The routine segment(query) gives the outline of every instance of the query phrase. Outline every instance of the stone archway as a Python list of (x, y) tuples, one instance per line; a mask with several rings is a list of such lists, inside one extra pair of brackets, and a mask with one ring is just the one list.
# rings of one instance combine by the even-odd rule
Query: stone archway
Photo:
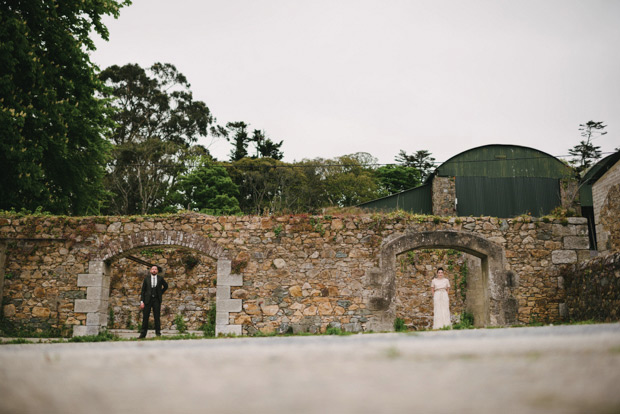
[(484, 238), (468, 232), (452, 231), (420, 232), (408, 231), (403, 234), (396, 234), (386, 238), (381, 245), (380, 260), (379, 268), (372, 269), (367, 274), (367, 286), (371, 289), (367, 301), (368, 307), (372, 310), (379, 311), (379, 315), (368, 324), (368, 329), (377, 330), (391, 330), (394, 317), (394, 310), (393, 301), (395, 292), (396, 260), (397, 255), (411, 250), (427, 248), (450, 249), (460, 250), (481, 259), (482, 277), (484, 289), (482, 293), (483, 297), (484, 309), (477, 317), (482, 320), (482, 325), (501, 326), (516, 321), (517, 303), (512, 293), (517, 283), (516, 279), (513, 273), (507, 270), (505, 253), (502, 247)]
[(217, 261), (216, 322), (216, 335), (220, 333), (226, 334), (231, 333), (241, 335), (241, 325), (229, 325), (229, 312), (240, 312), (242, 305), (241, 299), (231, 299), (231, 286), (242, 286), (243, 280), (241, 275), (231, 273), (231, 262), (228, 251), (209, 239), (201, 236), (180, 231), (161, 231), (138, 232), (128, 236), (122, 236), (108, 243), (100, 248), (95, 256), (90, 259), (87, 273), (78, 275), (77, 287), (87, 287), (87, 299), (76, 299), (74, 311), (78, 313), (87, 313), (86, 324), (74, 326), (73, 336), (94, 335), (98, 334), (102, 328), (107, 327), (111, 270), (110, 263), (113, 259), (121, 258), (129, 254), (132, 249), (150, 247), (182, 247), (191, 249), (207, 255)]

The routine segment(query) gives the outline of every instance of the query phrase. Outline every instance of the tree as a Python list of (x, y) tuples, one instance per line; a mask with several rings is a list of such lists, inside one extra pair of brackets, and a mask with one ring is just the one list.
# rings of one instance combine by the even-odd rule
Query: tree
[(233, 163), (229, 173), (239, 188), (240, 193), (239, 202), (243, 212), (248, 214), (279, 213), (306, 211), (306, 187), (303, 172), (293, 166), (271, 158), (261, 158), (255, 159), (245, 158)]
[(226, 126), (229, 131), (226, 135), (226, 139), (234, 146), (230, 153), (230, 161), (235, 162), (249, 156), (248, 145), (254, 142), (256, 154), (250, 158), (272, 158), (276, 160), (281, 160), (284, 154), (280, 151), (283, 141), (276, 143), (266, 136), (265, 132), (260, 130), (254, 130), (251, 138), (247, 130), (249, 125), (244, 122), (229, 122)]
[(382, 187), (388, 195), (416, 187), (421, 184), (421, 174), (416, 168), (399, 165), (386, 165), (376, 169), (375, 172)]
[(258, 130), (254, 130), (252, 140), (256, 146), (256, 158), (272, 158), (276, 160), (281, 160), (284, 156), (280, 149), (283, 143), (283, 141), (276, 143), (269, 138), (267, 138), (264, 131)]
[(595, 146), (592, 141), (598, 135), (599, 137), (608, 133), (602, 130), (607, 127), (602, 122), (588, 121), (587, 123), (579, 125), (582, 137), (585, 139), (568, 151), (574, 158), (570, 162), (576, 169), (579, 174), (587, 170), (594, 162), (596, 160), (601, 158), (600, 146)]
[(233, 144), (233, 148), (230, 154), (230, 161), (232, 162), (240, 160), (248, 156), (247, 146), (251, 139), (248, 134), (247, 129), (248, 125), (243, 122), (229, 122), (226, 126), (231, 132), (232, 134), (228, 133), (226, 139)]
[(111, 126), (105, 101), (96, 96), (102, 85), (96, 76), (96, 66), (91, 63), (89, 53), (96, 48), (89, 36), (93, 32), (108, 40), (108, 32), (101, 19), (107, 15), (118, 17), (120, 9), (130, 1), (84, 2), (59, 2), (51, 0), (33, 1), (4, 1), (0, 7), (0, 68), (0, 129), (2, 136), (0, 143), (0, 164), (4, 166), (0, 179), (0, 209), (23, 208), (34, 210), (38, 207), (59, 214), (97, 214), (104, 190), (102, 182), (109, 150), (105, 136)]
[(173, 65), (157, 63), (146, 70), (136, 64), (128, 64), (121, 67), (114, 65), (104, 70), (99, 76), (107, 87), (105, 97), (109, 98), (116, 111), (112, 118), (116, 124), (110, 139), (114, 145), (106, 179), (107, 187), (113, 195), (110, 199), (110, 212), (116, 214), (145, 214), (161, 211), (166, 208), (165, 200), (176, 180), (186, 169), (185, 161), (191, 154), (194, 142), (210, 133), (216, 137), (222, 129), (215, 125), (215, 119), (204, 102), (194, 100), (188, 81)]
[(224, 167), (215, 163), (209, 156), (201, 156), (196, 159), (197, 165), (188, 172), (180, 177), (176, 185), (175, 190), (176, 190), (171, 199), (188, 210), (192, 210), (215, 215), (229, 215), (236, 214), (241, 212), (238, 201), (239, 191)]
[(406, 167), (412, 167), (416, 169), (420, 172), (421, 176), (421, 181), (424, 181), (432, 172), (434, 168), (434, 164), (435, 158), (432, 157), (430, 152), (426, 150), (421, 150), (417, 151), (413, 154), (409, 155), (403, 150), (400, 150), (399, 154), (395, 157), (395, 161)]

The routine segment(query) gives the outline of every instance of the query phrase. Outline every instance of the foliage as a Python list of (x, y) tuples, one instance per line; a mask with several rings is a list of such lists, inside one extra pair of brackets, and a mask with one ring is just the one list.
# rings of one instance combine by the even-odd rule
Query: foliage
[(239, 203), (242, 211), (247, 214), (295, 212), (304, 210), (307, 199), (306, 179), (300, 169), (271, 158), (262, 158), (256, 159), (244, 158), (232, 164), (229, 173), (234, 183), (238, 186), (240, 194)]
[(420, 181), (422, 182), (433, 172), (435, 158), (431, 156), (430, 152), (426, 150), (419, 150), (409, 156), (404, 150), (400, 150), (399, 154), (395, 157), (395, 161), (406, 167), (412, 167), (420, 172)]
[(104, 189), (102, 182), (110, 146), (104, 138), (111, 126), (109, 119), (110, 111), (105, 101), (96, 96), (103, 87), (95, 75), (97, 67), (90, 61), (89, 52), (96, 49), (90, 37), (95, 32), (107, 41), (108, 31), (102, 21), (106, 15), (118, 17), (120, 9), (130, 1), (82, 2), (59, 2), (51, 0), (4, 2), (0, 10), (0, 97), (0, 128), (2, 135), (0, 142), (0, 164), (4, 167), (0, 179), (0, 209), (23, 208), (33, 210), (39, 206), (56, 214), (97, 214)]
[(586, 124), (579, 124), (582, 138), (584, 138), (580, 143), (569, 150), (569, 154), (575, 158), (571, 159), (570, 162), (576, 169), (578, 173), (582, 173), (588, 169), (594, 162), (596, 160), (601, 158), (600, 146), (594, 145), (592, 141), (597, 135), (600, 136), (607, 134), (607, 132), (603, 131), (606, 127), (602, 122), (588, 121)]
[(194, 100), (187, 78), (171, 64), (156, 63), (146, 70), (136, 64), (128, 64), (121, 67), (114, 65), (106, 69), (100, 74), (100, 78), (107, 86), (104, 96), (109, 99), (116, 111), (112, 118), (116, 124), (111, 139), (113, 144), (112, 159), (108, 166), (106, 185), (111, 193), (109, 212), (115, 214), (144, 214), (163, 211), (166, 206), (166, 198), (177, 177), (185, 172), (185, 161), (189, 156), (207, 155), (207, 149), (193, 145), (199, 137), (205, 137), (209, 134), (219, 136), (222, 128), (215, 126), (215, 119), (204, 102)]
[(283, 144), (283, 141), (276, 143), (266, 136), (265, 131), (257, 130), (253, 131), (252, 137), (249, 136), (247, 129), (249, 125), (244, 122), (229, 122), (226, 126), (229, 132), (226, 133), (227, 140), (233, 145), (230, 155), (230, 161), (234, 162), (250, 156), (248, 149), (249, 143), (254, 143), (256, 152), (251, 158), (271, 158), (277, 160), (281, 160), (284, 156), (280, 149)]
[(197, 266), (200, 262), (200, 261), (197, 257), (193, 255), (188, 253), (188, 254), (184, 255), (182, 259), (182, 262), (187, 270), (191, 270)]
[(474, 327), (474, 318), (473, 314), (465, 311), (461, 314), (460, 322), (456, 323), (452, 326), (452, 329), (458, 330), (463, 329), (473, 329)]
[(118, 341), (121, 339), (117, 336), (104, 329), (99, 334), (95, 335), (78, 336), (70, 338), (67, 342), (101, 342), (114, 341)]
[(325, 334), (328, 335), (335, 335), (342, 336), (351, 335), (351, 333), (345, 331), (338, 327), (334, 326), (328, 326), (326, 329)]
[(375, 170), (375, 173), (381, 185), (383, 191), (388, 194), (398, 193), (418, 186), (421, 184), (421, 174), (416, 168), (400, 165), (389, 165), (380, 167)]
[(182, 334), (186, 332), (187, 330), (187, 326), (182, 314), (177, 314), (174, 319), (174, 323), (176, 327), (178, 332)]
[(205, 337), (215, 337), (216, 317), (216, 303), (211, 303), (208, 311), (207, 312), (207, 319), (205, 323), (201, 328), (203, 332)]
[(210, 157), (200, 156), (195, 166), (185, 174), (180, 176), (170, 197), (171, 202), (182, 206), (188, 210), (198, 211), (215, 215), (233, 215), (241, 212), (238, 201), (239, 193), (238, 187), (232, 180), (224, 167), (215, 163)]
[(406, 325), (404, 320), (401, 318), (396, 318), (394, 321), (393, 326), (395, 331), (398, 332), (406, 332), (408, 329)]

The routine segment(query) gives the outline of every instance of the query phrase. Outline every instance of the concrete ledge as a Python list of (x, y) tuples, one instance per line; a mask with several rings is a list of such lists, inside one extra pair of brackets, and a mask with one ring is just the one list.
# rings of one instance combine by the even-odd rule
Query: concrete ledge
[(243, 284), (243, 278), (241, 275), (235, 274), (229, 274), (225, 276), (224, 275), (220, 276), (218, 272), (217, 282), (217, 286), (242, 286)]
[(229, 321), (229, 312), (216, 312), (216, 326), (221, 326), (219, 325), (225, 326), (223, 325), (228, 325)]
[(107, 300), (109, 296), (109, 291), (106, 287), (90, 286), (92, 287), (87, 287), (87, 300), (99, 300), (103, 299)]
[(95, 335), (99, 334), (99, 326), (90, 326), (78, 325), (74, 325), (73, 328), (73, 335), (74, 337), (78, 336)]
[(216, 298), (219, 299), (230, 299), (231, 297), (231, 290), (229, 285), (218, 285), (216, 288)]
[(106, 326), (108, 321), (108, 315), (104, 313), (103, 314), (98, 312), (92, 312), (87, 314), (86, 325), (89, 326)]
[(573, 250), (557, 250), (552, 252), (552, 264), (568, 264), (577, 262), (577, 253)]
[(217, 313), (224, 312), (240, 312), (242, 309), (242, 299), (223, 299), (216, 302), (217, 309)]
[(241, 336), (242, 332), (242, 326), (240, 325), (225, 325), (227, 326), (220, 327), (216, 327), (216, 337), (220, 334), (226, 335), (228, 334), (232, 334), (236, 335)]
[(230, 274), (231, 270), (231, 260), (225, 259), (219, 259), (217, 262), (217, 275), (218, 281), (221, 276), (227, 276)]
[(104, 285), (104, 280), (103, 275), (87, 274), (78, 274), (77, 286), (81, 287), (85, 287), (98, 286), (100, 287)]
[(101, 300), (77, 299), (76, 298), (75, 303), (74, 311), (77, 313), (82, 313), (95, 312), (99, 311), (101, 306), (102, 302)]

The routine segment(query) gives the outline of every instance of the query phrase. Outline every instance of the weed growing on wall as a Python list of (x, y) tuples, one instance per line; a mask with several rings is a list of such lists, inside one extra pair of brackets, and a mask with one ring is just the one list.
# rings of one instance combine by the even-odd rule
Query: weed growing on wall
[(179, 314), (177, 314), (174, 319), (174, 323), (176, 327), (178, 332), (182, 334), (186, 332), (187, 330), (187, 326), (183, 317), (183, 315)]
[(408, 329), (405, 323), (404, 319), (400, 318), (396, 318), (394, 321), (393, 326), (395, 331), (398, 332), (406, 332)]

